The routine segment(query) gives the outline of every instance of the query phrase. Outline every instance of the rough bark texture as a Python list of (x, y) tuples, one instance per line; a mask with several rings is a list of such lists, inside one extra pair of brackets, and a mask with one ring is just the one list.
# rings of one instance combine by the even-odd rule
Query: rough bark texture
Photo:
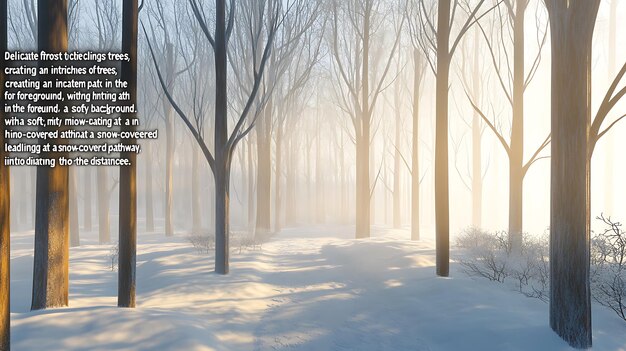
[[(38, 168), (37, 175), (36, 217), (32, 303), (31, 309), (36, 310), (51, 307), (68, 306), (69, 278), (69, 269), (68, 265), (69, 255), (69, 220), (68, 167), (58, 165), (53, 168), (43, 166)], [(50, 52), (66, 52), (68, 43), (67, 28), (67, 0), (38, 1), (38, 42), (39, 50)], [(67, 155), (57, 154), (51, 156), (56, 158)], [(57, 143), (61, 140), (48, 140), (47, 142)]]
[[(9, 168), (0, 161), (0, 351), (10, 351), (10, 187)], [(5, 126), (4, 121), (5, 115), (3, 106), (5, 102), (4, 97), (4, 93), (5, 79), (4, 70), (6, 63), (3, 56), (0, 60), (0, 108), (0, 141), (0, 160), (4, 160), (6, 153), (4, 150), (4, 140)], [(5, 52), (7, 48), (7, 0), (0, 1), (0, 18), (3, 22), (0, 25), (0, 52)]]
[(449, 46), (450, 28), (449, 24), (450, 18), (450, 0), (441, 0), (438, 4), (437, 45), (436, 105), (435, 159), (435, 206), (436, 228), (436, 274), (444, 277), (449, 275), (449, 194), (448, 151), (448, 93), (450, 58)]
[(561, 1), (546, 1), (550, 18), (552, 45), (552, 96), (551, 193), (550, 254), (550, 324), (553, 330), (573, 347), (587, 348), (592, 346), (591, 315), (591, 299), (589, 279), (590, 216), (590, 173), (588, 149), (589, 130), (591, 111), (591, 53), (593, 32), (600, 0), (573, 0), (569, 5)]
[[(120, 167), (119, 200), (119, 258), (118, 281), (118, 307), (135, 307), (136, 274), (137, 209), (136, 168), (136, 153), (124, 153), (120, 156), (129, 159), (132, 165)], [(130, 61), (123, 61), (121, 69), (121, 80), (128, 82), (128, 91), (130, 95), (129, 104), (136, 104), (137, 86), (137, 44), (138, 22), (138, 0), (123, 0), (122, 41), (122, 52), (129, 54)], [(122, 130), (131, 132), (136, 129), (131, 121), (137, 116), (133, 113), (122, 115)], [(125, 144), (136, 144), (136, 139), (126, 139)]]

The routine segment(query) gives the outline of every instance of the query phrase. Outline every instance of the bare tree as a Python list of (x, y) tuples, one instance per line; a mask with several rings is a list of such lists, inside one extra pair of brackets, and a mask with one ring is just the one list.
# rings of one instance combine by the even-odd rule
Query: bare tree
[[(69, 280), (69, 242), (68, 167), (58, 165), (54, 167), (39, 166), (37, 170), (37, 187), (33, 285), (32, 302), (31, 309), (36, 310), (51, 307), (68, 306)], [(67, 0), (55, 0), (38, 2), (38, 42), (39, 50), (53, 53), (67, 51)], [(46, 140), (51, 143), (59, 143), (63, 140)], [(53, 156), (57, 158), (66, 155), (58, 154)]]
[[(520, 252), (522, 243), (523, 221), (523, 181), (530, 168), (536, 161), (546, 157), (540, 157), (541, 152), (550, 144), (550, 135), (536, 148), (528, 161), (524, 162), (524, 94), (533, 79), (541, 61), (541, 52), (547, 38), (547, 28), (542, 32), (537, 20), (538, 44), (538, 50), (529, 71), (525, 72), (525, 19), (526, 11), (529, 5), (529, 0), (505, 0), (505, 13), (498, 7), (495, 29), (490, 37), (480, 23), (478, 26), (485, 40), (499, 85), (511, 108), (510, 137), (498, 128), (499, 123), (487, 117), (489, 113), (479, 106), (476, 98), (470, 95), (466, 86), (466, 94), (474, 110), (481, 118), (501, 144), (509, 160), (509, 238), (513, 252)], [(511, 38), (514, 54), (510, 55), (506, 38)], [(499, 47), (495, 47), (493, 43), (502, 43)]]
[(480, 14), (481, 9), (485, 3), (485, 0), (480, 0), (471, 7), (468, 3), (465, 11), (469, 14), (455, 36), (451, 36), (456, 20), (456, 15), (463, 10), (461, 1), (442, 0), (437, 3), (437, 20), (436, 29), (431, 13), (435, 10), (433, 6), (426, 7), (425, 1), (420, 1), (421, 16), (422, 20), (420, 25), (424, 33), (423, 39), (419, 41), (426, 52), (430, 53), (427, 57), (430, 66), (436, 76), (436, 104), (435, 149), (435, 206), (436, 228), (436, 270), (438, 276), (449, 276), (449, 213), (448, 126), (449, 77), (451, 61), (463, 37), (472, 26), (500, 3)]
[(590, 160), (597, 143), (624, 115), (602, 130), (603, 123), (616, 104), (626, 93), (626, 87), (616, 90), (626, 71), (626, 63), (621, 69), (606, 93), (595, 116), (591, 120), (591, 64), (593, 36), (600, 0), (575, 0), (567, 3), (555, 0), (544, 0), (549, 13), (552, 44), (552, 97), (551, 194), (550, 257), (550, 325), (557, 334), (574, 347), (587, 348), (592, 346), (590, 275)]
[[(229, 227), (230, 173), (232, 157), (237, 145), (253, 129), (256, 117), (246, 123), (256, 98), (272, 48), (275, 36), (291, 4), (280, 1), (269, 0), (245, 2), (238, 7), (234, 0), (227, 6), (225, 0), (216, 0), (215, 13), (215, 33), (210, 32), (204, 8), (195, 0), (189, 0), (195, 17), (213, 51), (215, 70), (215, 93), (214, 147), (212, 152), (205, 141), (204, 132), (200, 126), (207, 116), (198, 116), (192, 119), (182, 110), (174, 99), (158, 66), (157, 71), (160, 83), (168, 99), (194, 137), (201, 149), (213, 173), (215, 181), (216, 219), (215, 228), (216, 242), (215, 271), (220, 274), (227, 274), (229, 270)], [(253, 67), (253, 77), (247, 101), (229, 135), (228, 120), (228, 59), (229, 43), (236, 19), (243, 25), (247, 25), (251, 35), (251, 61), (246, 63)], [(237, 10), (242, 11), (241, 19), (234, 16)], [(150, 46), (153, 62), (157, 64), (154, 52)], [(254, 23), (263, 23), (257, 27)]]
[[(370, 202), (373, 192), (370, 182), (370, 148), (372, 136), (372, 124), (376, 105), (381, 93), (390, 83), (388, 75), (395, 54), (399, 46), (400, 32), (404, 22), (404, 16), (399, 20), (393, 11), (387, 11), (383, 3), (372, 0), (353, 0), (341, 2), (335, 0), (331, 2), (332, 10), (332, 29), (330, 42), (333, 59), (333, 68), (340, 78), (338, 85), (335, 89), (340, 108), (350, 117), (355, 132), (351, 137), (356, 146), (356, 238), (366, 238), (370, 236), (371, 207)], [(372, 49), (373, 42), (383, 40), (386, 35), (391, 35), (391, 46), (384, 49)], [(385, 33), (380, 28), (393, 27), (392, 33)]]

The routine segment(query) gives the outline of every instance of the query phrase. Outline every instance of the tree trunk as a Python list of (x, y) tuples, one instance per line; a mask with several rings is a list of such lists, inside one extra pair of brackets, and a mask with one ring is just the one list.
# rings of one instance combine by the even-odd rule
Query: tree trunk
[(83, 226), (86, 231), (92, 231), (92, 186), (93, 188), (92, 179), (92, 167), (84, 167), (84, 207), (83, 211), (84, 219), (84, 224)]
[(295, 153), (293, 149), (294, 146), (292, 140), (292, 135), (288, 139), (288, 148), (286, 149), (287, 155), (287, 160), (288, 164), (286, 168), (286, 192), (285, 196), (286, 200), (286, 216), (285, 220), (288, 225), (293, 225), (296, 221), (296, 196), (295, 192), (296, 184), (296, 177), (295, 170), (297, 166), (295, 159)]
[(96, 172), (97, 172), (96, 180), (98, 185), (97, 189), (98, 205), (98, 217), (99, 225), (98, 229), (99, 233), (99, 244), (105, 244), (110, 242), (110, 230), (109, 207), (109, 202), (108, 169), (104, 167), (98, 167)]
[(420, 209), (419, 205), (420, 187), (419, 149), (419, 109), (420, 87), (422, 76), (422, 64), (420, 51), (416, 48), (414, 51), (414, 69), (413, 92), (412, 130), (412, 154), (411, 185), (412, 189), (411, 194), (411, 240), (420, 240)]
[(193, 149), (192, 154), (192, 176), (191, 178), (192, 192), (191, 196), (192, 200), (192, 233), (198, 233), (201, 229), (200, 205), (199, 188), (199, 174), (198, 155), (198, 151), (196, 146), (192, 145)]
[(449, 46), (450, 28), (450, 0), (440, 0), (438, 5), (437, 54), (436, 97), (436, 124), (435, 147), (435, 206), (436, 228), (436, 269), (437, 275), (447, 277), (449, 273), (449, 188), (448, 155), (448, 93), (450, 58)]
[(316, 132), (316, 158), (315, 167), (316, 203), (316, 212), (315, 210), (316, 218), (316, 223), (323, 223), (325, 216), (323, 194), (323, 175), (322, 170), (323, 170), (321, 158), (321, 130), (320, 115), (318, 110), (316, 121), (317, 125)]
[(263, 115), (256, 127), (257, 133), (257, 193), (256, 216), (256, 233), (271, 232), (271, 177), (272, 170), (271, 163), (271, 117), (273, 104), (270, 98), (265, 108)]
[(280, 232), (282, 228), (281, 227), (282, 201), (281, 188), (282, 156), (283, 129), (280, 125), (277, 130), (275, 141), (276, 153), (276, 158), (275, 187), (275, 209), (274, 213), (275, 221), (275, 232)]
[[(36, 310), (51, 307), (68, 306), (69, 280), (69, 238), (68, 167), (58, 165), (53, 168), (42, 166), (37, 168), (37, 186), (35, 240), (32, 302), (31, 309)], [(66, 52), (68, 40), (67, 31), (67, 0), (38, 1), (38, 42), (39, 50), (49, 52)], [(51, 154), (52, 157), (58, 158), (67, 154)], [(46, 140), (52, 143), (60, 143), (62, 140)]]
[(146, 145), (145, 157), (146, 163), (145, 196), (146, 205), (145, 209), (146, 213), (146, 232), (154, 232), (154, 225), (153, 184), (153, 176), (152, 157), (151, 144), (149, 141)]
[[(481, 228), (482, 224), (482, 148), (481, 141), (482, 137), (481, 124), (481, 118), (477, 111), (474, 110), (472, 122), (472, 225), (476, 228)], [(479, 42), (480, 32), (477, 28), (474, 32), (473, 80), (472, 92), (477, 102), (480, 96), (480, 85), (481, 79), (479, 69), (480, 52), (479, 47)]]
[(248, 193), (247, 191), (248, 199), (248, 225), (249, 231), (251, 234), (254, 230), (255, 224), (255, 214), (254, 191), (254, 167), (252, 155), (252, 142), (248, 139), (246, 143), (247, 145), (247, 149), (248, 187)]
[(369, 238), (371, 221), (370, 216), (371, 212), (370, 203), (371, 199), (370, 188), (370, 129), (371, 113), (369, 103), (370, 99), (369, 82), (369, 67), (371, 4), (367, 2), (364, 16), (362, 37), (363, 49), (362, 53), (363, 59), (361, 70), (361, 96), (362, 102), (361, 115), (357, 117), (360, 121), (361, 128), (360, 133), (357, 129), (356, 146), (356, 202), (357, 206), (356, 215), (356, 238)]
[[(136, 226), (137, 218), (136, 163), (137, 159), (136, 153), (122, 153), (122, 157), (129, 159), (131, 165), (120, 167), (119, 198), (119, 254), (118, 287), (118, 307), (135, 307), (136, 274), (136, 243), (137, 237)], [(121, 80), (128, 82), (128, 92), (130, 96), (129, 104), (136, 105), (137, 81), (137, 43), (138, 21), (138, 0), (123, 0), (122, 52), (128, 53), (130, 60), (121, 62)], [(129, 132), (135, 131), (133, 120), (137, 117), (135, 113), (131, 113), (122, 116), (123, 120), (122, 130)], [(136, 139), (127, 139), (124, 144), (131, 145), (136, 144)]]
[(524, 123), (524, 101), (525, 79), (525, 71), (524, 67), (525, 55), (524, 25), (526, 5), (519, 1), (516, 5), (514, 20), (514, 60), (513, 64), (514, 68), (513, 79), (513, 113), (512, 117), (509, 161), (509, 240), (512, 252), (521, 253), (522, 242), (523, 204), (523, 177)]
[[(174, 235), (174, 231), (172, 219), (173, 193), (173, 165), (175, 142), (175, 133), (172, 115), (172, 107), (168, 100), (164, 98), (163, 105), (165, 118), (166, 146), (166, 162), (165, 166), (166, 170), (165, 181), (165, 232), (166, 236), (170, 237)], [(169, 91), (172, 91), (174, 71), (173, 44), (167, 42), (166, 47), (166, 77)]]
[(69, 167), (69, 189), (70, 225), (70, 247), (76, 247), (80, 246), (80, 231), (78, 217), (78, 207), (76, 171), (75, 167)]
[(215, 272), (219, 274), (228, 274), (229, 270), (229, 199), (230, 157), (232, 150), (227, 148), (228, 142), (228, 92), (227, 67), (226, 12), (225, 0), (216, 0), (216, 29), (214, 49), (216, 81), (214, 142), (215, 158), (214, 168), (215, 188), (215, 238), (216, 236)]
[[(4, 162), (0, 162), (0, 350), (5, 351), (10, 351), (10, 177), (9, 168), (5, 166)], [(3, 52), (7, 51), (7, 25), (8, 21), (7, 14), (7, 1), (0, 2), (0, 19), (2, 19), (2, 24), (0, 24), (0, 51)], [(0, 58), (0, 107), (0, 121), (4, 122), (5, 115), (4, 108), (5, 101), (4, 96), (5, 88), (5, 80), (4, 69), (6, 65), (5, 57)], [(3, 146), (5, 141), (4, 136), (6, 127), (4, 123), (0, 123), (0, 156), (0, 160), (4, 160), (7, 155)]]
[(588, 145), (591, 110), (591, 56), (593, 32), (599, 1), (578, 0), (568, 5), (557, 0), (546, 1), (550, 18), (552, 51), (552, 115), (551, 170), (550, 277), (550, 324), (552, 329), (573, 347), (587, 348), (592, 346), (591, 313), (591, 298), (589, 277), (590, 259), (590, 174)]
[(401, 125), (401, 113), (402, 105), (400, 101), (400, 89), (398, 81), (395, 88), (395, 135), (394, 142), (395, 146), (394, 159), (394, 168), (393, 199), (393, 228), (400, 228), (401, 224), (401, 212), (400, 169), (401, 156), (400, 153), (401, 135), (400, 131)]

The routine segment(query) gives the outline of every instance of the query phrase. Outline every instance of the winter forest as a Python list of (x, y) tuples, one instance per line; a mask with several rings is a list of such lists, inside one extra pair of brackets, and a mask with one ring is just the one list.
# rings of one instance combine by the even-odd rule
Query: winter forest
[[(137, 117), (141, 125), (120, 127), (125, 131), (158, 130), (158, 140), (125, 140), (142, 148), (140, 154), (126, 154), (132, 165), (116, 167), (76, 166), (37, 167), (0, 165), (0, 350), (521, 350), (626, 350), (626, 216), (623, 150), (626, 125), (626, 0), (0, 0), (0, 44), (3, 52), (126, 52), (131, 60), (119, 63), (119, 77), (126, 81), (138, 113), (121, 113), (122, 121)], [(1, 161), (7, 157), (5, 95), (11, 75), (5, 55), (0, 62)]]

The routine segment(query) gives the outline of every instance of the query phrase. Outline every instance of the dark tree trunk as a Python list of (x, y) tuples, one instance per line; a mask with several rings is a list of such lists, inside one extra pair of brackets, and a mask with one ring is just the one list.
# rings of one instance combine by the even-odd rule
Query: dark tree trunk
[(92, 231), (92, 186), (93, 188), (92, 179), (92, 167), (84, 167), (84, 207), (83, 211), (84, 219), (84, 224), (83, 226), (86, 231)]
[[(120, 168), (119, 198), (119, 254), (118, 287), (118, 307), (135, 307), (136, 274), (137, 216), (136, 165), (137, 158), (135, 153), (125, 153), (120, 156), (130, 159), (131, 165)], [(130, 96), (129, 104), (136, 105), (137, 81), (137, 44), (138, 22), (138, 0), (123, 0), (122, 41), (122, 52), (128, 53), (130, 60), (122, 62), (121, 73), (121, 80), (128, 82), (128, 92)], [(123, 115), (122, 130), (130, 132), (135, 131), (133, 120), (137, 117), (135, 113)], [(129, 145), (136, 144), (136, 139), (129, 139), (124, 142)]]
[(589, 275), (590, 265), (590, 193), (589, 130), (591, 111), (591, 57), (593, 32), (600, 0), (577, 0), (568, 5), (561, 1), (546, 0), (550, 19), (552, 51), (552, 92), (551, 127), (552, 131), (551, 162), (550, 283), (550, 324), (553, 330), (573, 347), (587, 348), (592, 346), (591, 313), (591, 299)]
[[(5, 166), (4, 162), (0, 162), (0, 350), (5, 351), (10, 351), (10, 177), (9, 168)], [(6, 64), (4, 57), (0, 58), (0, 107), (0, 146), (4, 145), (5, 124), (3, 122), (5, 117), (4, 108), (4, 90), (5, 82), (4, 69)], [(5, 52), (7, 49), (7, 25), (8, 21), (7, 14), (7, 0), (0, 1), (0, 18), (3, 22), (0, 25), (0, 52)], [(0, 147), (0, 160), (4, 160), (6, 154), (4, 147)]]
[[(68, 264), (69, 256), (69, 220), (68, 167), (58, 165), (53, 168), (42, 166), (38, 167), (37, 172), (36, 218), (35, 233), (33, 286), (31, 310), (37, 310), (52, 307), (68, 306), (69, 278), (69, 268)], [(68, 43), (67, 28), (67, 0), (38, 1), (38, 42), (39, 50), (50, 52), (66, 52)], [(49, 156), (58, 158), (67, 154), (52, 154)], [(60, 143), (62, 140), (46, 140), (51, 143)]]
[(109, 207), (109, 202), (108, 169), (103, 167), (98, 167), (96, 173), (96, 178), (98, 186), (97, 188), (98, 208), (98, 220), (99, 244), (105, 244), (110, 242), (110, 230)]
[(70, 247), (76, 247), (80, 246), (80, 231), (78, 218), (79, 214), (77, 200), (78, 202), (77, 191), (77, 186), (76, 171), (75, 167), (69, 167), (69, 192), (70, 200), (69, 198), (70, 216)]
[(154, 232), (154, 225), (153, 184), (153, 175), (152, 158), (151, 143), (146, 143), (146, 148), (145, 155), (146, 163), (145, 196), (146, 205), (145, 209), (146, 213), (146, 232)]
[(450, 58), (449, 46), (450, 28), (450, 0), (440, 0), (438, 4), (437, 45), (436, 104), (435, 162), (435, 206), (436, 228), (436, 269), (437, 275), (447, 277), (449, 273), (449, 188), (448, 155), (448, 93)]
[(420, 240), (420, 203), (419, 199), (420, 189), (419, 147), (419, 124), (420, 86), (423, 73), (421, 55), (419, 49), (414, 49), (414, 70), (413, 93), (412, 129), (412, 156), (411, 185), (412, 189), (411, 194), (411, 240)]
[(228, 139), (228, 109), (227, 50), (226, 27), (226, 7), (225, 0), (216, 0), (216, 28), (214, 49), (216, 81), (215, 124), (214, 134), (215, 166), (214, 170), (215, 182), (215, 235), (216, 239), (215, 272), (219, 274), (229, 274), (229, 207), (230, 151), (227, 147)]

